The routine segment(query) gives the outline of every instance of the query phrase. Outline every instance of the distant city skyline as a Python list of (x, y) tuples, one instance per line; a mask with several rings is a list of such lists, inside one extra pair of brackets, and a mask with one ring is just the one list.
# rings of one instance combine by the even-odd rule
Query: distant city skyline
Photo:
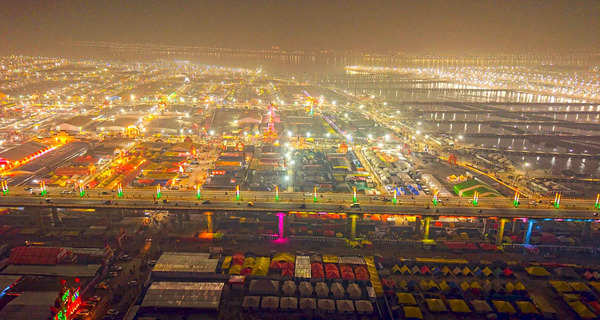
[(283, 1), (196, 1), (189, 3), (178, 1), (95, 1), (44, 0), (40, 1), (12, 1), (4, 3), (0, 15), (0, 31), (3, 35), (3, 54), (45, 52), (56, 49), (57, 44), (78, 41), (108, 41), (122, 43), (147, 43), (188, 46), (207, 46), (252, 49), (267, 49), (275, 46), (287, 50), (307, 49), (354, 50), (377, 52), (395, 51), (410, 54), (479, 54), (541, 52), (565, 52), (597, 50), (600, 46), (600, 2), (555, 0), (541, 1), (370, 1), (319, 1), (309, 0), (301, 2)]

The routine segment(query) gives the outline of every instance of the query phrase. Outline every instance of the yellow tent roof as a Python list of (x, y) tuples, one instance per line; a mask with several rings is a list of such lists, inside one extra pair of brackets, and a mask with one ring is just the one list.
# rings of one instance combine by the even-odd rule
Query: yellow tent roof
[(441, 299), (435, 299), (431, 298), (433, 299), (426, 299), (426, 303), (428, 308), (431, 312), (445, 312), (448, 310), (447, 309), (444, 303)]
[(514, 308), (509, 302), (501, 300), (493, 300), (492, 302), (494, 306), (495, 309), (500, 313), (510, 314), (514, 314), (517, 312)]
[(581, 282), (570, 282), (568, 283), (575, 292), (591, 292), (591, 290), (585, 283)]
[(505, 286), (506, 292), (510, 293), (515, 290), (513, 289), (515, 288), (511, 281), (507, 282)]
[(470, 287), (469, 283), (465, 281), (461, 282), (460, 286), (463, 291), (467, 291)]
[(524, 285), (520, 282), (517, 282), (515, 285), (515, 290), (520, 291), (525, 291), (526, 289)]
[(571, 286), (566, 282), (564, 281), (549, 281), (549, 284), (559, 293), (567, 292), (571, 292), (572, 290)]
[(449, 306), (451, 311), (455, 313), (470, 313), (471, 311), (470, 309), (464, 300), (460, 299), (448, 299), (447, 302)]
[(528, 274), (533, 276), (540, 277), (546, 277), (550, 276), (550, 274), (545, 268), (538, 266), (532, 266), (525, 269)]
[(487, 302), (488, 301), (483, 300), (479, 300), (475, 299), (477, 300), (471, 300), (470, 302), (473, 307), (477, 313), (487, 313), (493, 311)]
[(231, 265), (232, 257), (230, 256), (226, 256), (223, 261), (222, 266), (221, 268), (224, 269), (229, 269), (230, 265)]
[(404, 306), (403, 309), (405, 317), (405, 318), (410, 319), (423, 319), (423, 316), (421, 311), (420, 308), (412, 306)]
[(534, 305), (531, 302), (527, 301), (516, 301), (515, 303), (520, 311), (521, 314), (538, 314), (538, 312)]
[(572, 308), (574, 312), (576, 312), (581, 319), (593, 319), (597, 316), (587, 308), (582, 302), (578, 301), (574, 301), (568, 303), (571, 308)]
[(486, 266), (482, 271), (482, 272), (486, 277), (493, 273), (493, 272), (490, 268)]
[(444, 290), (444, 292), (449, 290), (449, 287), (446, 281), (444, 280), (439, 283), (439, 287), (443, 292)]
[(416, 305), (416, 301), (413, 295), (409, 293), (405, 293), (399, 292), (396, 294), (398, 301), (399, 304), (404, 305)]

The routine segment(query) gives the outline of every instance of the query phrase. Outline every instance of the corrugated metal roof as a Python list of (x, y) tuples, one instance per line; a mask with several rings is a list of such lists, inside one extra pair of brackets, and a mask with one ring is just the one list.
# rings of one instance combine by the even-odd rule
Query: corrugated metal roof
[(179, 308), (188, 308), (211, 309), (218, 310), (224, 283), (208, 282), (156, 282), (151, 285), (146, 294), (142, 303), (142, 307), (156, 307)]
[(41, 275), (52, 276), (75, 277), (94, 277), (100, 266), (99, 264), (83, 265), (66, 265), (54, 265), (50, 266), (40, 265), (10, 265), (3, 270), (1, 274), (8, 275)]
[(209, 259), (209, 253), (188, 253), (166, 252), (161, 255), (152, 272), (185, 272), (208, 273), (215, 273), (218, 262), (218, 259)]

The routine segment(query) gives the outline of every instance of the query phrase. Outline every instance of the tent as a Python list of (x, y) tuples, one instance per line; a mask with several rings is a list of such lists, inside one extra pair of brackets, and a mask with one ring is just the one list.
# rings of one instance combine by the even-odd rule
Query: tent
[(576, 313), (580, 319), (592, 319), (596, 318), (596, 315), (592, 312), (580, 301), (573, 301), (568, 303), (568, 304), (572, 310)]
[(514, 276), (514, 274), (512, 270), (510, 268), (506, 267), (503, 271), (502, 274), (506, 277), (510, 277)]
[(334, 297), (338, 299), (341, 298), (343, 298), (345, 295), (345, 290), (341, 283), (337, 282), (335, 282), (331, 284), (330, 290)]
[(261, 303), (261, 308), (264, 309), (271, 310), (275, 310), (279, 308), (279, 302), (280, 298), (275, 296), (266, 296), (262, 298)]
[(329, 279), (338, 279), (340, 278), (340, 274), (337, 265), (329, 263), (327, 264), (325, 264), (325, 270), (326, 278)]
[(359, 299), (362, 295), (362, 291), (360, 287), (356, 283), (352, 283), (350, 284), (349, 284), (346, 290), (348, 294), (351, 299), (355, 300)]
[(412, 274), (411, 270), (405, 265), (403, 265), (400, 269), (400, 273), (404, 275), (405, 274), (410, 274), (408, 275)]
[(313, 298), (300, 298), (299, 305), (300, 309), (305, 310), (315, 310), (316, 308), (316, 300)]
[(598, 293), (600, 293), (600, 282), (594, 281), (592, 281), (588, 283), (590, 284), (588, 285), (592, 286), (593, 289)]
[(357, 280), (362, 280), (364, 281), (369, 280), (369, 274), (367, 270), (364, 266), (360, 265), (361, 266), (357, 266), (354, 268), (354, 272)]
[(298, 307), (298, 299), (295, 297), (282, 297), (280, 300), (280, 305), (282, 310), (296, 310)]
[(538, 310), (535, 307), (531, 302), (527, 301), (516, 301), (515, 303), (520, 313), (526, 315), (539, 314)]
[(226, 256), (223, 261), (221, 268), (222, 270), (229, 269), (231, 265), (232, 259), (232, 257), (230, 256)]
[(460, 275), (462, 273), (462, 269), (458, 267), (456, 267), (452, 270), (452, 274), (456, 276)]
[(300, 282), (298, 286), (301, 298), (302, 297), (308, 297), (312, 296), (313, 292), (313, 287), (311, 283), (307, 281), (302, 281), (304, 282)]
[(246, 309), (258, 309), (259, 307), (260, 301), (260, 297), (258, 296), (245, 296), (243, 300), (242, 307)]
[(561, 268), (556, 268), (554, 269), (554, 273), (558, 276), (562, 278), (569, 279), (578, 279), (579, 277), (575, 271), (571, 268), (565, 267), (559, 267)]
[(431, 272), (428, 266), (424, 265), (420, 268), (420, 273), (423, 275), (427, 275), (431, 273)]
[(444, 276), (448, 276), (449, 273), (451, 273), (451, 271), (449, 267), (445, 266), (444, 265), (441, 269), (441, 271)]
[(471, 311), (470, 309), (464, 300), (460, 299), (448, 299), (447, 302), (449, 306), (451, 311), (454, 313), (470, 313)]
[(415, 267), (414, 265), (411, 269), (411, 273), (414, 275), (418, 275), (420, 272), (420, 268), (415, 265)]
[(312, 262), (311, 265), (311, 277), (314, 279), (323, 279), (324, 277), (324, 270), (323, 265), (319, 262)]
[(396, 263), (392, 268), (392, 273), (396, 274), (400, 274), (401, 272), (400, 268)]
[(472, 306), (476, 313), (487, 313), (492, 312), (492, 309), (488, 303), (484, 300), (471, 300), (470, 302)]
[(335, 310), (335, 304), (334, 300), (330, 299), (318, 299), (317, 304), (318, 309), (321, 311), (323, 311), (329, 313), (333, 313)]
[(508, 301), (498, 300), (492, 300), (492, 303), (497, 312), (503, 314), (514, 314), (517, 312), (516, 311), (512, 305)]
[(583, 293), (586, 292), (590, 292), (592, 291), (585, 283), (581, 282), (569, 282), (568, 284), (570, 285), (573, 290), (573, 292)]
[(315, 286), (315, 290), (317, 297), (324, 298), (328, 297), (329, 295), (329, 288), (326, 283), (322, 282), (318, 282)]
[(282, 291), (284, 296), (295, 296), (296, 294), (296, 290), (297, 288), (295, 282), (294, 282), (290, 280), (285, 280), (281, 288), (281, 292)]
[(571, 292), (572, 290), (571, 286), (566, 282), (564, 281), (549, 281), (549, 283), (554, 290), (558, 293), (560, 294), (561, 293)]
[(447, 309), (444, 303), (441, 299), (431, 298), (429, 299), (425, 299), (428, 309), (430, 312), (439, 313), (443, 312), (447, 312)]
[(345, 313), (353, 313), (355, 310), (353, 302), (350, 300), (336, 300), (336, 305), (338, 312)]
[(423, 316), (421, 311), (419, 307), (411, 306), (404, 306), (403, 309), (404, 315), (406, 319), (413, 319), (418, 320), (423, 319)]
[(488, 267), (486, 265), (486, 267), (482, 269), (482, 274), (487, 277), (488, 277), (492, 274), (493, 274), (492, 270)]
[(356, 300), (355, 302), (354, 300), (355, 307), (358, 313), (363, 314), (372, 314), (374, 310), (373, 306), (371, 301), (365, 300)]
[(279, 281), (274, 280), (260, 279), (256, 279), (251, 281), (249, 288), (250, 294), (255, 295), (275, 295), (279, 293)]
[(525, 269), (527, 273), (531, 276), (536, 277), (546, 277), (550, 276), (550, 274), (545, 268), (538, 266), (532, 266)]
[(417, 304), (415, 299), (413, 295), (410, 293), (405, 293), (400, 292), (396, 293), (398, 304), (403, 305), (415, 305)]
[(463, 276), (467, 276), (472, 275), (472, 272), (466, 265), (462, 270), (461, 272)]
[(449, 292), (450, 290), (450, 288), (445, 280), (442, 280), (438, 285), (441, 291), (444, 292)]
[(340, 265), (340, 272), (343, 280), (354, 280), (355, 278), (355, 276), (352, 267), (349, 265), (343, 264), (345, 265)]

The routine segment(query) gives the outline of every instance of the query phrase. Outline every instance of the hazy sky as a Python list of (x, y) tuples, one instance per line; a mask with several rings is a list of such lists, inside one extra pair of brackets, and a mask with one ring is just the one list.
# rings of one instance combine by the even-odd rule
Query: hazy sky
[(596, 49), (600, 48), (600, 0), (500, 0), (496, 1), (482, 0), (463, 1), (445, 0), (383, 1), (371, 0), (349, 1), (321, 0), (278, 1), (254, 0), (179, 1), (159, 0), (53, 0), (2, 0), (0, 4), (0, 43), (4, 50), (17, 53), (22, 49), (52, 46), (62, 41), (81, 41), (148, 42), (179, 45), (203, 45), (248, 48), (267, 48), (273, 46), (289, 49), (355, 49), (369, 51), (402, 51), (410, 53), (465, 53)]

